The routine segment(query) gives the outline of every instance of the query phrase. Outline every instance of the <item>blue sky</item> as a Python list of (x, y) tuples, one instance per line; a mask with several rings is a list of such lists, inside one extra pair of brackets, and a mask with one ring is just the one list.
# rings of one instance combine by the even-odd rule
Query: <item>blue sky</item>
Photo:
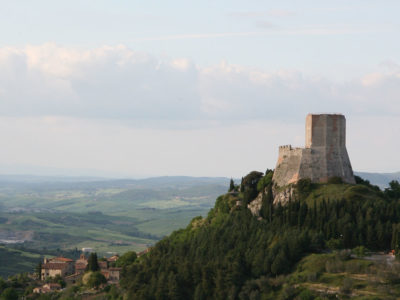
[(1, 1), (0, 28), (0, 130), (4, 146), (0, 149), (0, 166), (4, 172), (30, 173), (42, 170), (79, 175), (128, 176), (179, 175), (214, 176), (241, 176), (253, 169), (263, 170), (274, 167), (278, 145), (292, 143), (299, 146), (304, 144), (304, 120), (307, 112), (340, 112), (346, 115), (348, 122), (348, 148), (354, 169), (366, 171), (399, 171), (400, 167), (397, 157), (400, 108), (400, 21), (398, 17), (400, 1), (151, 1), (37, 1)]
[(398, 59), (400, 43), (396, 36), (400, 25), (398, 15), (400, 5), (398, 1), (279, 1), (101, 1), (46, 1), (3, 1), (0, 25), (1, 46), (35, 44), (53, 42), (59, 45), (79, 47), (96, 47), (104, 45), (124, 44), (134, 50), (175, 57), (187, 57), (201, 64), (213, 64), (225, 59), (229, 62), (251, 66), (259, 66), (276, 69), (287, 68), (298, 68), (325, 73), (327, 68), (339, 68), (355, 72), (366, 69), (368, 65), (379, 63), (383, 59)]

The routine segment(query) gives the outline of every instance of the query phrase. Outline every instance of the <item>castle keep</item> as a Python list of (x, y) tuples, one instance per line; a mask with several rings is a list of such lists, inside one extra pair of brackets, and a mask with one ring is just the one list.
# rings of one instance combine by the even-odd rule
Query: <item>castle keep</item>
[(308, 178), (315, 183), (324, 183), (333, 177), (338, 177), (342, 178), (344, 182), (354, 184), (355, 181), (345, 142), (346, 134), (346, 121), (344, 116), (340, 114), (309, 114), (306, 118), (306, 139), (305, 148), (293, 148), (289, 145), (279, 147), (279, 156), (273, 178), (274, 182), (279, 186), (283, 186), (294, 183), (303, 178)]

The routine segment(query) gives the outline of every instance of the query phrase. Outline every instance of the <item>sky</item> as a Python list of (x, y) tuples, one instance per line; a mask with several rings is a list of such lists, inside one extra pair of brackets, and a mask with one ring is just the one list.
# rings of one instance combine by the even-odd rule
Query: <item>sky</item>
[(371, 0), (335, 1), (284, 0), (280, 1), (186, 1), (62, 0), (0, 1), (0, 174), (72, 175), (76, 176), (139, 177), (174, 175), (240, 177), (253, 170), (263, 170), (275, 167), (279, 145), (304, 146), (305, 117), (309, 113), (343, 113), (347, 120), (347, 146), (354, 171), (393, 172), (400, 170), (399, 148), (400, 116), (400, 2)]

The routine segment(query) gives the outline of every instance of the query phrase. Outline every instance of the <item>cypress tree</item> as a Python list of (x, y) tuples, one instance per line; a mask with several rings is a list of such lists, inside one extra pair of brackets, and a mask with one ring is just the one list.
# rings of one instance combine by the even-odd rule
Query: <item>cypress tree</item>
[(231, 177), (230, 182), (229, 192), (234, 191), (235, 187), (233, 179)]
[(90, 271), (95, 272), (99, 270), (100, 269), (98, 263), (97, 253), (91, 253), (88, 259), (87, 271)]

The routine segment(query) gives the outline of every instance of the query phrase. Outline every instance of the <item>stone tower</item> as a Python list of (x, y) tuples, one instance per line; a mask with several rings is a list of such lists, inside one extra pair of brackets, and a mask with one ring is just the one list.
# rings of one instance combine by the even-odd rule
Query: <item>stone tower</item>
[(293, 148), (289, 145), (279, 147), (279, 158), (275, 170), (273, 179), (277, 186), (283, 186), (294, 183), (303, 178), (310, 178), (312, 182), (319, 183), (324, 183), (333, 177), (338, 177), (342, 178), (344, 182), (354, 184), (355, 180), (346, 147), (346, 121), (344, 116), (339, 114), (309, 114), (306, 118), (306, 139), (305, 148)]

